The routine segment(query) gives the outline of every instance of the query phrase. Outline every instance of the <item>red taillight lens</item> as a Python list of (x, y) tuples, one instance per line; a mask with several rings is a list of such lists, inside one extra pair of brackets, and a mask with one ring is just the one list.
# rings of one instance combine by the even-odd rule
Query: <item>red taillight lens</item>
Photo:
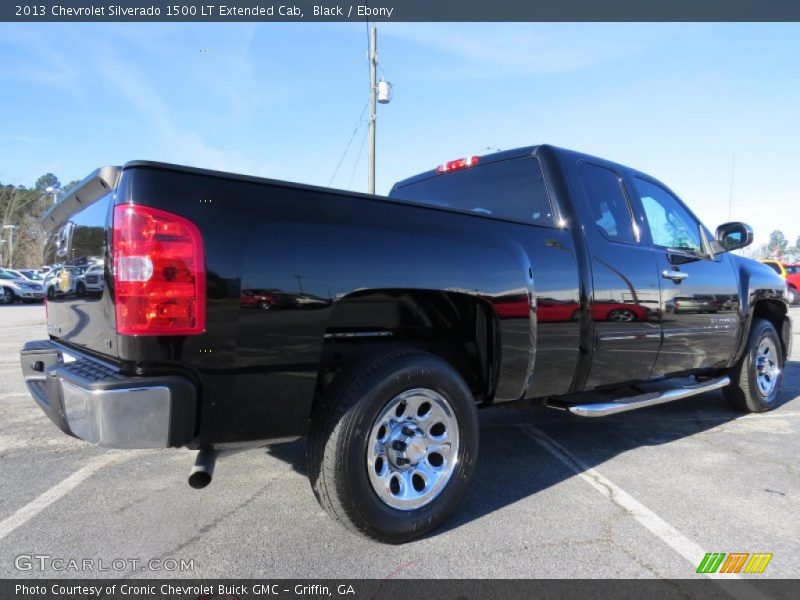
[(114, 286), (117, 332), (126, 335), (188, 335), (202, 333), (205, 329), (205, 265), (202, 239), (199, 231), (193, 223), (172, 213), (140, 205), (120, 205), (115, 207), (113, 222)]
[(438, 166), (436, 170), (439, 173), (444, 173), (467, 168), (478, 164), (480, 159), (477, 155), (470, 157), (457, 159)]

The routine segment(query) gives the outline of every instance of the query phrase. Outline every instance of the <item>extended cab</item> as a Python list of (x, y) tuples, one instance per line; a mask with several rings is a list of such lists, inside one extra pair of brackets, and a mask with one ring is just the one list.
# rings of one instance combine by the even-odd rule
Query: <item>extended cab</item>
[[(478, 408), (525, 400), (591, 417), (613, 414), (719, 389), (741, 410), (755, 412), (775, 408), (791, 335), (783, 280), (767, 266), (729, 253), (752, 242), (752, 231), (742, 223), (724, 223), (713, 236), (667, 186), (644, 173), (595, 157), (543, 145), (455, 161), (395, 184), (388, 198), (149, 162), (96, 170), (42, 218), (49, 233), (46, 264), (101, 257), (103, 285), (93, 294), (78, 294), (68, 280), (48, 300), (48, 339), (28, 343), (21, 352), (22, 371), (33, 397), (62, 431), (90, 442), (116, 448), (190, 447), (199, 451), (189, 483), (199, 488), (210, 481), (215, 456), (226, 449), (308, 436), (308, 467), (314, 493), (331, 515), (351, 529), (383, 541), (402, 543), (438, 526), (453, 511), (468, 487), (478, 454)], [(666, 379), (672, 383), (655, 392), (624, 393), (624, 385)], [(605, 395), (604, 402), (586, 399), (590, 389)]]

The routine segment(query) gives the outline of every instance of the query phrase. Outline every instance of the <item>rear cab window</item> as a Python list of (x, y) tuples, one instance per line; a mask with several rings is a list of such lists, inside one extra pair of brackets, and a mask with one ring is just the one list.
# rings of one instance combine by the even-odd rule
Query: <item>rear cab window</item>
[(630, 244), (638, 244), (638, 234), (633, 221), (633, 214), (620, 177), (617, 173), (607, 168), (589, 163), (582, 163), (580, 169), (581, 184), (588, 199), (591, 212), (591, 217), (602, 236), (609, 241)]
[(537, 157), (530, 156), (485, 163), (459, 171), (437, 175), (397, 187), (391, 192), (390, 197), (435, 206), (439, 206), (461, 211), (542, 226), (555, 227), (555, 220), (540, 161)]

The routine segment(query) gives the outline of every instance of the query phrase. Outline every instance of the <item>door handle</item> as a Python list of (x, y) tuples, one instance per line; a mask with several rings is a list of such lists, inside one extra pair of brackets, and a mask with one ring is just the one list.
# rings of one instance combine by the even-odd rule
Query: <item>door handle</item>
[(662, 278), (669, 279), (676, 283), (679, 283), (688, 277), (688, 273), (675, 270), (662, 270)]

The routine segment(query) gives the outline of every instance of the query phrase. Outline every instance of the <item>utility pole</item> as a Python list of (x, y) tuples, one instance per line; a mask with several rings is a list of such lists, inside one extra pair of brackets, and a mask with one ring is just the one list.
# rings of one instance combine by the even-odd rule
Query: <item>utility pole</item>
[(369, 149), (368, 172), (368, 193), (375, 194), (375, 163), (376, 141), (376, 114), (377, 72), (376, 74), (378, 60), (377, 49), (377, 28), (373, 26), (371, 32), (369, 53), (370, 73), (370, 106), (369, 129)]

